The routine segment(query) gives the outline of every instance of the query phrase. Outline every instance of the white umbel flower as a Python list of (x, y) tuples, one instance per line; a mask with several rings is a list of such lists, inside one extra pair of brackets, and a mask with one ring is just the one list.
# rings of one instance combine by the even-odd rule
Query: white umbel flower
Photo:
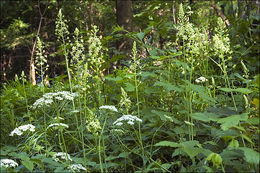
[(202, 76), (195, 80), (196, 83), (203, 83), (207, 81), (209, 81), (204, 77)]
[(68, 91), (59, 91), (61, 92), (53, 93), (47, 93), (42, 96), (43, 97), (39, 99), (35, 101), (35, 102), (32, 106), (33, 110), (34, 109), (40, 108), (45, 106), (49, 106), (55, 101), (59, 101), (66, 100), (71, 101), (76, 97), (78, 96), (78, 93), (72, 93)]
[(54, 153), (53, 159), (58, 162), (60, 159), (64, 160), (68, 161), (66, 160), (72, 161), (72, 160), (69, 154), (63, 152), (59, 152), (55, 154)]
[(123, 115), (123, 116), (117, 119), (113, 124), (114, 125), (120, 126), (124, 124), (122, 123), (125, 122), (130, 125), (134, 125), (135, 121), (137, 121), (141, 123), (142, 121), (141, 119), (135, 116), (129, 115)]
[(99, 109), (108, 109), (112, 111), (118, 112), (118, 111), (115, 106), (105, 105), (104, 106), (100, 106)]
[(3, 167), (7, 168), (10, 167), (17, 167), (18, 165), (18, 163), (13, 160), (9, 159), (1, 159), (0, 162), (0, 168)]
[(66, 127), (64, 128), (68, 128), (70, 127), (66, 124), (62, 123), (55, 123), (51, 124), (47, 127), (59, 126)]
[(28, 125), (24, 125), (17, 127), (19, 128), (16, 128), (11, 132), (9, 136), (14, 136), (14, 134), (18, 135), (19, 136), (23, 134), (23, 132), (28, 130), (32, 132), (36, 131), (35, 130), (35, 126), (31, 124), (26, 124)]
[(71, 165), (67, 168), (74, 170), (75, 171), (79, 171), (84, 170), (82, 171), (87, 171), (87, 169), (80, 164), (73, 164)]

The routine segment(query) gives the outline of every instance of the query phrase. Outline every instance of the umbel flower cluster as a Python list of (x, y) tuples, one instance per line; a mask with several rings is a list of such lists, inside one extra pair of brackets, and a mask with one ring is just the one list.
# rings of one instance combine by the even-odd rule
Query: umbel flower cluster
[(100, 106), (99, 109), (106, 109), (116, 112), (118, 112), (117, 108), (115, 106), (105, 105), (104, 106)]
[(87, 171), (87, 169), (80, 164), (73, 164), (71, 165), (67, 168), (74, 170), (75, 171), (79, 171), (84, 170), (82, 171)]
[(116, 120), (113, 124), (113, 125), (120, 126), (124, 124), (122, 123), (126, 123), (125, 122), (130, 125), (134, 125), (134, 124), (136, 121), (141, 123), (142, 121), (141, 119), (135, 116), (129, 115), (124, 115), (122, 116)]
[(3, 167), (8, 168), (9, 167), (13, 167), (13, 168), (18, 166), (18, 162), (17, 164), (14, 160), (8, 159), (1, 159), (0, 162), (0, 170), (2, 166)]
[(23, 134), (23, 132), (24, 132), (28, 130), (32, 132), (36, 131), (35, 130), (35, 126), (31, 124), (26, 124), (28, 125), (23, 125), (16, 128), (11, 132), (9, 136), (14, 136), (14, 134), (18, 135), (19, 136)]
[(60, 91), (62, 92), (52, 93), (47, 93), (42, 96), (43, 97), (37, 100), (36, 101), (32, 106), (33, 109), (41, 108), (45, 106), (50, 106), (55, 100), (57, 101), (61, 101), (66, 100), (71, 101), (76, 97), (78, 96), (78, 93), (71, 93), (68, 91)]
[(68, 161), (68, 160), (71, 161), (72, 161), (72, 160), (69, 154), (63, 152), (59, 152), (55, 154), (54, 153), (53, 159), (58, 162), (60, 159)]

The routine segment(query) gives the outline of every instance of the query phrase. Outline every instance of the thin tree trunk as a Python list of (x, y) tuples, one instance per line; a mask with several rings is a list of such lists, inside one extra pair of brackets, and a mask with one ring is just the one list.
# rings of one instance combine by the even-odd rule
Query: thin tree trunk
[(48, 2), (45, 8), (43, 13), (41, 12), (40, 7), (40, 1), (38, 0), (38, 5), (40, 16), (40, 21), (39, 23), (37, 32), (36, 37), (34, 41), (33, 47), (31, 52), (30, 63), (30, 78), (32, 82), (33, 85), (36, 85), (36, 74), (35, 70), (34, 55), (36, 45), (37, 41), (37, 38), (39, 35), (41, 27), (43, 16), (45, 13), (47, 9), (49, 2), (49, 0), (48, 1)]
[(230, 24), (229, 20), (227, 18), (219, 8), (214, 2), (215, 1), (210, 1), (213, 3), (211, 5), (219, 17), (221, 17), (224, 22), (225, 22), (226, 26), (229, 26)]

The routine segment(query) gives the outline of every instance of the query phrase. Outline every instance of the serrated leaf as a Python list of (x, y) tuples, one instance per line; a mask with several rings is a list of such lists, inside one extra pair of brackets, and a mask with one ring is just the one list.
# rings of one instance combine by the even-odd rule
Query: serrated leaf
[[(199, 85), (191, 84), (191, 87), (193, 91), (198, 93), (201, 98), (206, 101), (213, 102), (213, 103), (216, 102), (214, 99), (207, 94), (207, 91), (205, 87)], [(185, 81), (186, 83), (190, 81)]]
[(145, 33), (141, 32), (139, 33), (137, 33), (136, 36), (142, 41), (145, 35)]
[(246, 122), (251, 124), (254, 125), (258, 125), (259, 123), (259, 118), (257, 117), (252, 117), (254, 118), (250, 118), (246, 120)]
[(212, 113), (207, 112), (201, 113), (203, 112), (199, 112), (191, 114), (191, 117), (194, 119), (199, 120), (204, 122), (217, 121), (219, 118), (218, 119), (219, 115)]
[(162, 141), (160, 142), (155, 144), (154, 146), (170, 147), (175, 147), (173, 148), (180, 147), (180, 145), (178, 143), (169, 141)]
[(159, 118), (163, 121), (169, 121), (173, 122), (177, 124), (181, 124), (181, 122), (175, 118), (168, 112), (153, 110), (151, 112), (161, 117)]
[(135, 91), (135, 86), (132, 84), (128, 82), (126, 84), (125, 90), (129, 92), (131, 92)]
[(203, 148), (199, 148), (192, 146), (187, 146), (183, 147), (183, 150), (191, 159), (198, 155), (198, 154), (203, 152)]
[(172, 91), (182, 92), (183, 90), (182, 89), (167, 82), (158, 81), (156, 82), (155, 82), (154, 86), (160, 86), (164, 87), (167, 92), (171, 91), (174, 90)]
[(31, 173), (32, 171), (34, 166), (33, 162), (32, 162), (29, 160), (22, 160), (22, 165), (24, 165)]
[(260, 157), (258, 152), (257, 152), (250, 148), (244, 147), (242, 147), (238, 148), (244, 152), (245, 160), (249, 163), (259, 165), (259, 157)]
[(241, 120), (245, 120), (243, 121), (247, 120), (248, 116), (247, 113), (242, 113), (244, 114), (236, 115), (232, 115), (228, 117), (222, 118), (217, 121), (219, 123), (221, 123), (221, 129), (223, 130), (227, 130), (232, 127), (238, 125), (238, 124)]

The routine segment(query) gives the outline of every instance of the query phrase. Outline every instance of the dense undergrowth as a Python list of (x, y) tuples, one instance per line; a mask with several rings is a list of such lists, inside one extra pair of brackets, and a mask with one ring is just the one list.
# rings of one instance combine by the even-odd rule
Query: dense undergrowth
[[(223, 21), (219, 19), (216, 27), (210, 30), (213, 34), (211, 39), (206, 32), (209, 28), (197, 27), (188, 21), (188, 16), (180, 6), (178, 24), (173, 28), (177, 31), (176, 40), (168, 45), (168, 49), (162, 49), (154, 48), (152, 44), (142, 42), (145, 33), (127, 33), (126, 35), (134, 40), (131, 57), (122, 68), (114, 70), (113, 74), (103, 74), (110, 64), (107, 50), (102, 41), (102, 37), (97, 36), (98, 28), (94, 26), (88, 36), (87, 49), (78, 29), (72, 34), (69, 33), (64, 17), (60, 11), (57, 19), (56, 32), (60, 46), (59, 52), (64, 55), (68, 75), (53, 79), (51, 87), (46, 87), (43, 82), (39, 85), (34, 86), (26, 80), (23, 74), (14, 81), (4, 85), (1, 94), (1, 171), (20, 172), (72, 172), (76, 171), (99, 172), (259, 172), (259, 75), (250, 74), (246, 64), (242, 60), (235, 64), (232, 58), (233, 54), (227, 30)], [(38, 38), (37, 53), (37, 66), (42, 75), (48, 68), (44, 51), (44, 44)], [(148, 56), (144, 58), (139, 55), (144, 51), (148, 51)], [(124, 29), (117, 27), (114, 32)], [(3, 159), (12, 159), (14, 162)]]

